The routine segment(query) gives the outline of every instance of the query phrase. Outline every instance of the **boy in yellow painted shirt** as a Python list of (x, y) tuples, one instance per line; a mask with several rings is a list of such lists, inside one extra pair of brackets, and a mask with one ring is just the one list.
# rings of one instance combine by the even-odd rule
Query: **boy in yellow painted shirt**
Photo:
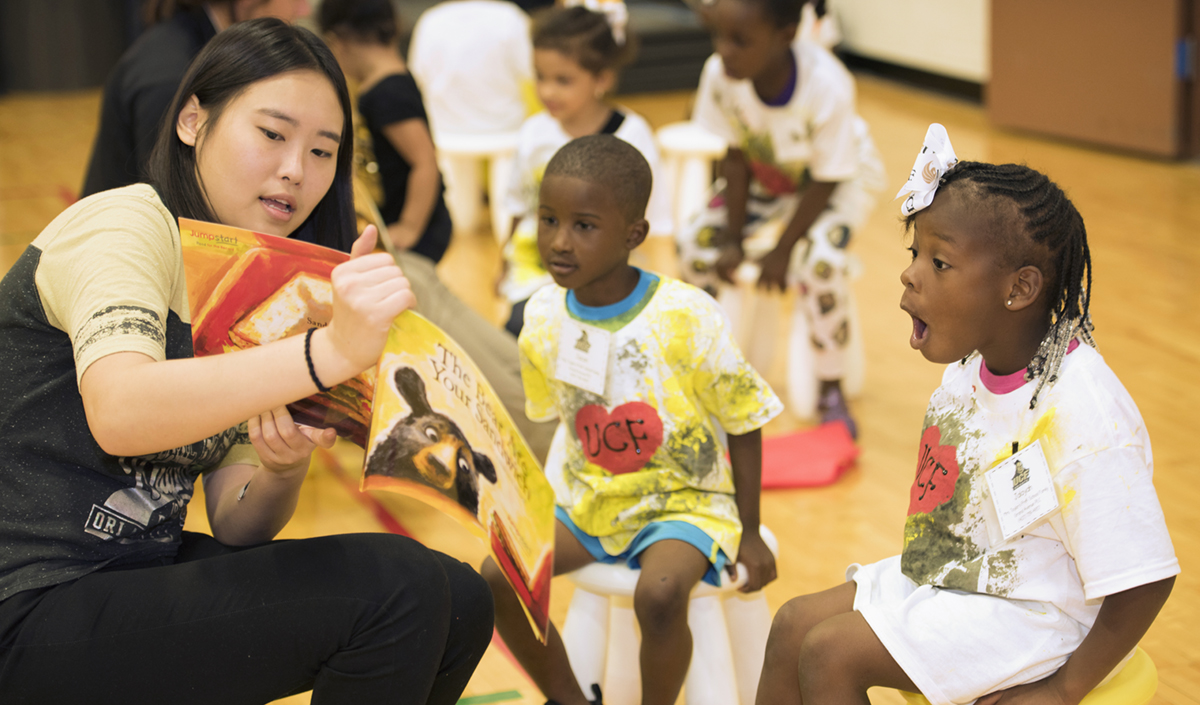
[[(701, 579), (718, 584), (721, 571), (737, 560), (749, 569), (745, 591), (757, 590), (775, 577), (774, 558), (758, 534), (762, 426), (782, 410), (782, 403), (737, 349), (723, 313), (713, 299), (695, 287), (637, 269), (628, 263), (630, 252), (644, 241), (648, 228), (644, 215), (652, 180), (650, 168), (637, 149), (610, 135), (594, 135), (570, 141), (549, 163), (540, 189), (538, 243), (542, 258), (555, 281), (531, 297), (519, 342), (529, 418), (562, 420), (546, 466), (558, 496), (555, 575), (570, 572), (592, 562), (625, 560), (641, 572), (633, 603), (641, 629), (642, 704), (674, 704), (690, 663), (692, 640), (687, 624), (688, 595)], [(588, 702), (572, 673), (561, 640), (553, 627), (546, 647), (535, 640), (516, 599), (490, 558), (483, 568), (495, 594), (497, 626), (509, 647), (551, 703), (570, 705)]]

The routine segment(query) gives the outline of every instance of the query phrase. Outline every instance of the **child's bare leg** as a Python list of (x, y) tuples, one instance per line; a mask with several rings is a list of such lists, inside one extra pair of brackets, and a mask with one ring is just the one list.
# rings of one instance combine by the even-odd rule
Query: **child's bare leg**
[(708, 570), (709, 562), (694, 546), (683, 541), (670, 539), (654, 543), (640, 554), (641, 572), (634, 596), (634, 607), (641, 631), (640, 665), (642, 677), (642, 705), (674, 705), (685, 679), (692, 654), (692, 637), (687, 621), (688, 605), (691, 591)]
[(848, 582), (834, 588), (817, 593), (794, 598), (783, 605), (774, 616), (767, 644), (764, 663), (756, 698), (756, 705), (794, 705), (800, 702), (801, 694), (798, 667), (802, 644), (809, 631), (818, 624), (833, 616), (852, 611), (856, 587), (855, 583)]
[(866, 689), (878, 685), (915, 691), (915, 687), (891, 657), (860, 614), (852, 610), (857, 584), (848, 582), (828, 590), (792, 599), (779, 609), (773, 621), (755, 705), (796, 705), (802, 702), (813, 705), (825, 702), (867, 702)]
[[(495, 623), (505, 643), (545, 697), (565, 705), (587, 705), (588, 700), (581, 690), (571, 669), (563, 643), (557, 629), (551, 623), (546, 645), (541, 644), (530, 627), (519, 600), (504, 576), (503, 572), (490, 557), (484, 561), (481, 573), (491, 587), (495, 604)], [(562, 522), (556, 522), (554, 576), (576, 570), (595, 560)]]
[(842, 392), (840, 379), (823, 380), (825, 379), (819, 381), (819, 396), (823, 396), (834, 391), (841, 393)]
[(879, 640), (861, 613), (852, 611), (833, 616), (814, 626), (804, 639), (799, 656), (799, 679), (803, 702), (809, 705), (856, 702), (868, 705), (867, 689), (876, 686), (916, 691), (916, 687)]

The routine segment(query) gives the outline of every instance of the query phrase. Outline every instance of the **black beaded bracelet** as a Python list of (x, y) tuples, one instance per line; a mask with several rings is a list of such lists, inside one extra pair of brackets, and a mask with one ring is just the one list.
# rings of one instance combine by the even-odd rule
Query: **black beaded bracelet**
[(317, 376), (311, 355), (311, 339), (317, 328), (311, 328), (306, 332), (305, 343), (305, 356), (311, 379), (314, 383), (320, 392), (329, 392), (331, 388), (323, 385)]

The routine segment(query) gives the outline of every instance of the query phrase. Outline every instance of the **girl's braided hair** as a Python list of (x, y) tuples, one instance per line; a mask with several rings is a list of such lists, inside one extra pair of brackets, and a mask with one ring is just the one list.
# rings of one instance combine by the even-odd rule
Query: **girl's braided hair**
[[(1015, 205), (1017, 222), (1003, 229), (1007, 234), (999, 244), (1008, 251), (1002, 254), (1013, 266), (1037, 265), (1048, 281), (1050, 327), (1026, 371), (1026, 381), (1038, 380), (1029, 407), (1034, 407), (1043, 388), (1056, 381), (1060, 366), (1072, 339), (1077, 336), (1092, 347), (1096, 347), (1089, 310), (1092, 281), (1092, 269), (1086, 231), (1082, 217), (1064, 192), (1045, 175), (1024, 165), (959, 161), (941, 178), (940, 187), (973, 184), (986, 201), (993, 201), (992, 208), (997, 219), (1005, 218), (995, 199), (1004, 199)], [(907, 226), (911, 229), (916, 214), (907, 217)], [(1032, 244), (1045, 249), (1043, 255)]]

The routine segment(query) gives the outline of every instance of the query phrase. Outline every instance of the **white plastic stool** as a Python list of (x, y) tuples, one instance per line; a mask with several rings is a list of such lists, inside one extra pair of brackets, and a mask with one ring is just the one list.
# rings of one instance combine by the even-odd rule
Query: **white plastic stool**
[[(754, 702), (772, 618), (763, 592), (748, 594), (737, 592), (748, 576), (745, 567), (738, 564), (738, 579), (731, 582), (723, 571), (721, 588), (702, 582), (692, 592), (687, 620), (693, 637), (693, 653), (684, 687), (686, 705), (749, 705)], [(594, 563), (567, 575), (576, 586), (561, 635), (573, 670), (584, 693), (590, 693), (591, 684), (600, 683), (606, 705), (636, 705), (641, 700), (641, 679), (639, 657), (640, 638), (632, 601), (640, 572), (621, 564)], [(773, 553), (778, 555), (778, 541), (766, 526), (760, 526), (760, 534)]]
[(517, 146), (517, 133), (479, 134), (459, 134), (439, 132), (433, 135), (439, 158), (439, 165), (445, 181), (447, 205), (456, 229), (473, 229), (478, 221), (482, 190), (480, 183), (479, 163), (486, 160), (488, 166), (488, 198), (490, 205), (492, 230), (499, 242), (508, 236), (509, 215), (504, 212), (503, 200), (512, 168), (512, 159)]
[(713, 181), (712, 166), (714, 161), (723, 157), (729, 147), (724, 140), (696, 123), (686, 121), (669, 124), (659, 129), (656, 134), (663, 166), (663, 177), (667, 191), (672, 196), (674, 223), (678, 229), (700, 211)]
[[(756, 287), (760, 267), (750, 259), (760, 257), (747, 242), (747, 259), (735, 273), (736, 286), (722, 286), (718, 293), (718, 300), (732, 323), (735, 337), (751, 364), (759, 371), (771, 370), (781, 312), (782, 295), (761, 293)], [(788, 410), (802, 418), (813, 418), (817, 413), (819, 384), (813, 372), (815, 353), (812, 348), (810, 327), (803, 301), (793, 301), (786, 343), (786, 398)], [(852, 287), (847, 288), (846, 314), (849, 325), (849, 342), (845, 349), (845, 374), (840, 384), (847, 398), (856, 398), (863, 389), (866, 365), (860, 320)], [(848, 277), (852, 282), (861, 275), (861, 263), (852, 253), (848, 258)]]

